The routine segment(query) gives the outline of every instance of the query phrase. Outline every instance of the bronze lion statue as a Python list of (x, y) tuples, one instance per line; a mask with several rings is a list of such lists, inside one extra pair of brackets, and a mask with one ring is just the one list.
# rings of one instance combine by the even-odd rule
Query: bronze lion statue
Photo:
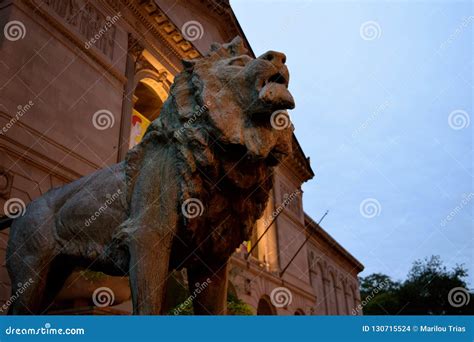
[(2, 228), (11, 227), (7, 251), (7, 265), (14, 295), (21, 284), (30, 283), (9, 309), (10, 314), (43, 314), (73, 270), (83, 268), (115, 275), (129, 275), (134, 314), (161, 314), (166, 281), (172, 270), (186, 267), (191, 294), (195, 283), (208, 285), (196, 294), (193, 303), (195, 314), (226, 314), (228, 259), (242, 241), (249, 239), (256, 220), (262, 215), (272, 188), (272, 169), (291, 152), (293, 127), (286, 116), (284, 110), (294, 108), (294, 101), (288, 90), (289, 77), (284, 54), (270, 51), (257, 58), (249, 57), (240, 38), (236, 38), (225, 45), (213, 44), (208, 56), (190, 61), (183, 61), (184, 70), (176, 76), (168, 98), (159, 116), (149, 127), (141, 143), (129, 151), (124, 161), (50, 191), (29, 203), (23, 215), (17, 218), (0, 220)]

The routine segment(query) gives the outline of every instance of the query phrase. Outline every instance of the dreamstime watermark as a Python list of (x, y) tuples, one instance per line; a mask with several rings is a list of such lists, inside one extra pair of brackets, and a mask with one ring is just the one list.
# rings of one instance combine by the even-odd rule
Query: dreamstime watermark
[(285, 287), (276, 287), (271, 291), (270, 298), (271, 302), (275, 307), (280, 308), (286, 307), (292, 303), (292, 295), (291, 291), (287, 288)]
[(455, 216), (466, 206), (471, 202), (474, 197), (474, 193), (470, 192), (472, 193), (466, 194), (463, 197), (463, 198), (459, 204), (451, 210), (451, 212), (444, 218), (440, 224), (440, 226), (445, 227), (448, 223), (448, 222), (452, 221)]
[(206, 112), (208, 111), (208, 103), (206, 106), (206, 104), (202, 106), (197, 105), (195, 106), (195, 110), (191, 115), (191, 117), (184, 123), (182, 127), (175, 131), (174, 134), (175, 138), (179, 139), (183, 134), (185, 130), (192, 126), (198, 119), (200, 117)]
[(360, 37), (365, 40), (367, 41), (371, 41), (380, 38), (382, 33), (382, 30), (378, 22), (374, 21), (367, 21), (363, 23), (362, 23), (360, 27)]
[(209, 286), (210, 283), (212, 283), (211, 279), (207, 278), (202, 284), (198, 283), (195, 284), (195, 288), (192, 294), (182, 303), (175, 309), (173, 311), (174, 315), (178, 315), (187, 307), (191, 305), (193, 300), (205, 289)]
[(204, 208), (203, 204), (199, 199), (195, 198), (190, 198), (186, 200), (182, 203), (181, 209), (182, 213), (186, 218), (191, 219), (195, 218), (202, 215), (204, 211)]
[(113, 126), (115, 122), (115, 118), (111, 111), (104, 109), (102, 109), (97, 111), (93, 114), (92, 121), (92, 122), (95, 128), (99, 130), (104, 130), (113, 127)]
[(4, 303), (0, 309), (0, 313), (8, 310), (8, 309), (20, 296), (30, 285), (34, 283), (34, 280), (31, 278), (29, 278), (28, 281), (23, 284), (18, 282), (17, 287), (18, 287), (14, 294)]
[(120, 19), (122, 15), (120, 11), (117, 14), (112, 17), (108, 16), (107, 15), (106, 20), (104, 24), (95, 35), (86, 42), (85, 43), (85, 48), (88, 49), (94, 45), (98, 40), (100, 40), (105, 33)]
[(100, 307), (106, 307), (110, 306), (114, 303), (115, 299), (115, 297), (114, 293), (111, 288), (105, 287), (99, 287), (94, 291), (92, 296), (92, 300), (95, 306)]
[(96, 212), (87, 219), (85, 221), (85, 226), (88, 227), (100, 216), (107, 210), (112, 203), (122, 195), (122, 192), (119, 188), (115, 193), (111, 195), (109, 194), (106, 195), (107, 198), (105, 202), (99, 208)]
[(360, 212), (363, 217), (368, 218), (373, 218), (380, 215), (381, 213), (382, 207), (380, 203), (377, 199), (373, 198), (368, 198), (363, 200), (360, 204)]
[(16, 124), (23, 116), (25, 114), (34, 106), (34, 102), (30, 100), (27, 104), (23, 105), (18, 105), (17, 108), (17, 112), (16, 112), (14, 117), (13, 117), (4, 125), (0, 131), (0, 135), (2, 135), (6, 134), (8, 130)]
[(470, 125), (470, 117), (468, 113), (466, 111), (458, 109), (451, 112), (448, 117), (448, 123), (450, 127), (454, 130), (460, 130), (466, 128)]
[(264, 225), (265, 227), (277, 217), (280, 213), (282, 211), (292, 202), (297, 198), (300, 193), (301, 195), (301, 191), (297, 189), (297, 190), (286, 196), (284, 196), (284, 200), (283, 203), (278, 206), (272, 213), (270, 217), (264, 219)]
[(17, 41), (24, 38), (26, 35), (26, 30), (25, 26), (21, 21), (15, 20), (7, 23), (4, 28), (4, 35), (7, 40), (12, 41)]
[(198, 21), (193, 20), (185, 22), (181, 29), (182, 34), (185, 39), (192, 42), (202, 38), (204, 34), (204, 30), (202, 24)]
[(21, 199), (17, 198), (11, 198), (5, 202), (4, 205), (3, 209), (6, 216), (13, 219), (17, 218), (24, 215), (26, 211), (26, 206), (24, 202)]
[(282, 130), (287, 128), (291, 125), (291, 121), (288, 112), (284, 110), (278, 110), (274, 112), (273, 112), (270, 118), (270, 123), (273, 128), (277, 130)]
[(371, 126), (379, 116), (380, 115), (387, 110), (387, 109), (391, 103), (391, 99), (388, 99), (385, 101), (375, 109), (367, 119), (357, 128), (352, 132), (351, 137), (354, 139), (364, 130)]
[(5, 329), (5, 334), (8, 335), (85, 335), (85, 328), (53, 328), (50, 323), (44, 323), (44, 327), (36, 328), (17, 328), (10, 326)]
[(470, 294), (468, 290), (462, 287), (456, 287), (452, 289), (451, 289), (448, 294), (448, 301), (451, 306), (457, 308), (464, 306), (469, 304), (470, 300)]
[(352, 315), (359, 315), (364, 307), (379, 293), (382, 289), (388, 285), (389, 284), (385, 282), (381, 282), (376, 288), (372, 290), (370, 294), (365, 297), (360, 304), (358, 304), (356, 308), (352, 309)]
[(447, 40), (446, 40), (440, 44), (439, 50), (441, 51), (445, 49), (445, 48), (453, 43), (465, 30), (474, 20), (474, 16), (470, 15), (472, 16), (466, 17), (464, 18), (458, 26), (450, 35)]

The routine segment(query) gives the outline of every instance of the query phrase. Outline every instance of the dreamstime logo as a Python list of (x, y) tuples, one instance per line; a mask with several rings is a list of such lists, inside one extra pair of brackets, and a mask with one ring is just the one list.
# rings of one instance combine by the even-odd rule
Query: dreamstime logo
[(110, 288), (106, 287), (99, 287), (94, 291), (92, 296), (92, 300), (95, 306), (100, 307), (106, 307), (111, 305), (114, 303), (115, 299), (114, 293)]
[(373, 218), (380, 215), (382, 209), (381, 206), (380, 202), (376, 199), (372, 198), (367, 198), (360, 203), (360, 212), (363, 217), (368, 218)]
[(122, 15), (119, 11), (117, 14), (112, 17), (108, 16), (107, 15), (106, 20), (104, 24), (99, 30), (90, 40), (85, 43), (85, 48), (88, 49), (101, 39), (104, 34), (121, 18)]
[(203, 290), (207, 288), (212, 281), (209, 277), (202, 283), (195, 283), (195, 289), (191, 295), (182, 303), (175, 309), (173, 311), (174, 315), (177, 315), (181, 313), (186, 307), (190, 306), (192, 302)]
[(271, 125), (274, 129), (281, 130), (285, 129), (289, 127), (291, 123), (289, 115), (287, 111), (282, 110), (278, 110), (274, 112), (273, 112), (270, 118), (270, 121)]
[(21, 199), (17, 198), (12, 198), (8, 200), (7, 200), (4, 205), (4, 212), (7, 217), (14, 219), (24, 215), (26, 210), (26, 206), (24, 202)]
[(193, 21), (188, 21), (182, 26), (181, 31), (185, 39), (192, 42), (193, 41), (200, 39), (203, 37), (204, 31), (202, 24), (198, 21), (192, 20)]
[(276, 208), (269, 217), (264, 219), (264, 226), (267, 227), (280, 213), (282, 211), (296, 199), (299, 197), (297, 196), (301, 194), (301, 191), (297, 189), (298, 190), (296, 190), (290, 194), (285, 194), (283, 203)]
[(15, 20), (7, 23), (4, 28), (4, 34), (6, 39), (10, 41), (16, 41), (24, 38), (26, 34), (26, 29), (24, 24), (20, 21)]
[(462, 287), (456, 287), (452, 289), (451, 289), (448, 294), (448, 301), (450, 305), (456, 308), (463, 306), (468, 305), (470, 300), (470, 294), (468, 290)]
[(462, 110), (454, 110), (449, 114), (448, 119), (448, 123), (451, 128), (455, 130), (460, 130), (465, 128), (469, 126), (470, 124), (470, 119), (469, 115), (466, 111)]
[(195, 198), (191, 198), (184, 201), (181, 208), (183, 215), (187, 218), (192, 219), (202, 215), (204, 211), (204, 207), (202, 202), (199, 199)]
[(468, 195), (464, 194), (463, 198), (459, 204), (454, 208), (451, 211), (446, 217), (440, 224), (443, 228), (445, 226), (449, 223), (448, 222), (452, 221), (455, 216), (465, 207), (469, 204), (469, 203), (474, 197), (474, 193), (470, 192), (472, 193), (466, 194)]
[(122, 192), (119, 188), (116, 192), (111, 195), (109, 194), (106, 195), (106, 201), (99, 208), (96, 212), (87, 219), (85, 221), (85, 226), (88, 227), (101, 215), (110, 207), (110, 205), (122, 195)]
[(440, 44), (440, 51), (445, 49), (446, 47), (450, 45), (464, 32), (466, 28), (470, 26), (470, 25), (474, 20), (474, 15), (473, 17), (472, 15), (468, 17), (463, 19), (461, 23), (452, 33), (447, 40)]
[(383, 288), (389, 285), (389, 284), (385, 282), (381, 282), (376, 288), (372, 290), (370, 294), (365, 297), (360, 304), (356, 305), (358, 306), (352, 310), (352, 315), (359, 315), (362, 311), (363, 307), (365, 307)]
[(11, 118), (5, 125), (5, 126), (0, 129), (0, 135), (3, 135), (7, 133), (9, 129), (15, 125), (34, 105), (34, 102), (30, 100), (29, 102), (22, 106), (23, 105), (18, 105), (17, 107), (17, 111), (14, 117)]
[(17, 289), (13, 295), (4, 303), (0, 309), (0, 313), (1, 312), (7, 311), (10, 306), (21, 296), (30, 285), (34, 283), (34, 279), (30, 278), (24, 283), (18, 283), (17, 285)]
[(369, 41), (377, 39), (381, 37), (382, 31), (380, 25), (375, 21), (367, 21), (363, 23), (362, 23), (360, 27), (360, 37), (365, 40)]
[(381, 114), (385, 112), (388, 108), (391, 103), (391, 99), (389, 99), (385, 101), (375, 109), (367, 119), (357, 128), (353, 131), (351, 136), (354, 139), (364, 130), (372, 125), (379, 116)]
[(270, 295), (271, 302), (275, 307), (280, 308), (284, 307), (292, 303), (292, 294), (291, 292), (288, 288), (284, 287), (278, 287), (273, 289)]
[(95, 128), (99, 130), (104, 130), (113, 127), (115, 120), (114, 116), (111, 111), (105, 109), (101, 109), (94, 113), (93, 116), (92, 121)]
[(191, 114), (191, 117), (183, 124), (184, 125), (174, 132), (174, 136), (179, 140), (182, 136), (186, 129), (190, 128), (197, 120), (200, 117), (206, 112), (208, 111), (208, 107), (209, 101), (208, 103), (202, 106), (196, 105), (194, 109), (196, 110)]

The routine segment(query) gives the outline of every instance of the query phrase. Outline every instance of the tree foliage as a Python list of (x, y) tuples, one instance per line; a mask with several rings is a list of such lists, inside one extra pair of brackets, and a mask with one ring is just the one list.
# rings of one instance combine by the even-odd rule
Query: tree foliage
[[(227, 315), (254, 315), (254, 313), (251, 306), (247, 304), (241, 300), (237, 297), (229, 293), (227, 299)], [(182, 303), (171, 310), (168, 314), (171, 315), (192, 315), (194, 314), (191, 300), (187, 300)]]
[[(468, 276), (467, 271), (462, 265), (458, 265), (451, 270), (446, 268), (438, 255), (422, 260), (415, 261), (404, 282), (393, 281), (388, 275), (376, 273), (360, 279), (361, 302), (364, 314), (375, 315), (393, 314), (391, 315), (466, 315), (474, 313), (474, 295), (467, 292), (467, 285), (464, 279)], [(458, 298), (453, 297), (455, 292), (459, 293)]]

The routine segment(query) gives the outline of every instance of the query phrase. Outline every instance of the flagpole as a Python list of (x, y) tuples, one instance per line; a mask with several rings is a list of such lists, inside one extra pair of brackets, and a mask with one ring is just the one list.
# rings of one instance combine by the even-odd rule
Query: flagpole
[[(294, 255), (285, 267), (280, 273), (280, 278), (282, 277), (290, 265), (299, 253), (303, 247), (307, 242), (310, 238), (311, 236), (312, 235), (308, 234), (305, 240), (302, 244), (298, 249)], [(317, 224), (319, 225), (326, 216), (327, 215), (329, 211), (327, 210), (321, 218)]]

